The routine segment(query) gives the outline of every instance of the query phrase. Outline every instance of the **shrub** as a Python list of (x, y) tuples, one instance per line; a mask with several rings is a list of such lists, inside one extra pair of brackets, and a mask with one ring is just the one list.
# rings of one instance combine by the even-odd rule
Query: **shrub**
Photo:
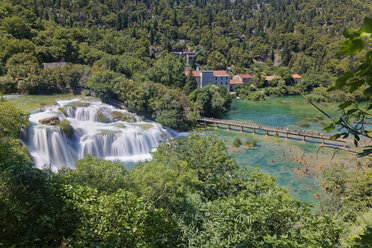
[(15, 82), (14, 81), (11, 77), (6, 76), (2, 76), (1, 78), (0, 76), (0, 93), (6, 94), (14, 91)]
[(239, 138), (235, 138), (233, 141), (232, 145), (236, 148), (240, 147), (242, 144), (241, 140)]
[(245, 146), (250, 147), (257, 147), (258, 143), (257, 140), (249, 140), (249, 139), (245, 141), (244, 144)]

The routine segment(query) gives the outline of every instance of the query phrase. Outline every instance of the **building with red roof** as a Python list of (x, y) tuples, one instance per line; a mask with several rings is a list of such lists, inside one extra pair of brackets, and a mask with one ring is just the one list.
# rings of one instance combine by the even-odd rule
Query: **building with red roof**
[(237, 74), (239, 75), (235, 75), (233, 78), (233, 79), (237, 79), (241, 81), (245, 84), (248, 84), (253, 77), (249, 74)]
[(298, 74), (293, 74), (292, 77), (294, 79), (295, 83), (301, 83), (302, 81), (302, 77)]
[[(223, 86), (226, 87), (229, 91), (230, 87), (230, 78), (229, 73), (228, 75), (226, 71), (220, 70), (216, 70), (212, 71), (192, 71), (192, 74), (195, 78), (197, 82), (197, 86), (198, 88), (202, 88), (208, 85), (215, 85), (219, 87)], [(189, 75), (189, 71), (185, 71), (185, 75), (187, 76)]]

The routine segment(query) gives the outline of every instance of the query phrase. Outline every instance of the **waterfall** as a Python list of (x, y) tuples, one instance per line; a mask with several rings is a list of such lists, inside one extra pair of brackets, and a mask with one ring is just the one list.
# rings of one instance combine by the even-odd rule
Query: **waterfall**
[[(44, 111), (32, 114), (29, 119), (31, 123), (27, 133), (27, 140), (24, 140), (28, 147), (37, 168), (50, 168), (55, 171), (61, 168), (66, 167), (73, 168), (76, 160), (84, 158), (88, 154), (100, 158), (115, 161), (121, 161), (123, 164), (136, 162), (151, 159), (151, 153), (160, 143), (164, 142), (173, 137), (170, 130), (164, 129), (160, 124), (153, 122), (147, 122), (142, 120), (137, 116), (124, 110), (117, 109), (99, 101), (75, 99), (57, 101), (58, 105), (47, 107)], [(57, 116), (61, 123), (53, 126), (48, 123), (48, 118), (56, 118)], [(70, 125), (73, 132), (64, 131), (65, 126), (61, 124)]]

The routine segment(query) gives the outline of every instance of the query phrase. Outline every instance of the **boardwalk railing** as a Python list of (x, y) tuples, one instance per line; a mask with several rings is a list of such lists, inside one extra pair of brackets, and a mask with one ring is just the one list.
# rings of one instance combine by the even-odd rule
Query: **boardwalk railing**
[(248, 125), (240, 123), (233, 121), (222, 120), (211, 118), (202, 118), (197, 121), (204, 123), (205, 127), (208, 123), (215, 124), (218, 129), (220, 124), (221, 125), (227, 126), (227, 130), (231, 130), (231, 127), (237, 127), (241, 129), (241, 133), (245, 131), (244, 129), (248, 129), (253, 130), (253, 133), (256, 133), (256, 130), (261, 130), (266, 132), (266, 135), (269, 135), (269, 133), (274, 133), (278, 135), (283, 133), (287, 139), (289, 135), (294, 136), (302, 137), (303, 140), (306, 141), (306, 138), (309, 138), (321, 140), (323, 145), (327, 141), (338, 143), (342, 143), (345, 147), (347, 143), (352, 143), (351, 141), (346, 139), (342, 139), (332, 140), (331, 136), (322, 134), (318, 132), (317, 133), (310, 131), (296, 130), (291, 130), (287, 128), (279, 127), (275, 128), (265, 127), (261, 125)]

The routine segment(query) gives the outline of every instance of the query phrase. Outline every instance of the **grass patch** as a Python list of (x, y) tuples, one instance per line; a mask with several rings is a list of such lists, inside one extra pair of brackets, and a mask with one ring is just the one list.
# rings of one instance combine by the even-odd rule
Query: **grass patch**
[(139, 126), (144, 130), (148, 130), (154, 126), (150, 123), (145, 123), (147, 124), (138, 124), (138, 126)]
[(68, 120), (64, 120), (60, 122), (59, 126), (62, 132), (68, 137), (72, 137), (74, 134), (74, 130), (69, 121)]
[(64, 106), (65, 107), (77, 108), (78, 107), (86, 107), (90, 106), (90, 103), (85, 102), (81, 102), (75, 101), (77, 102), (72, 102)]
[(6, 100), (14, 104), (20, 109), (28, 113), (41, 107), (41, 105), (45, 106), (46, 105), (54, 105), (56, 104), (56, 100), (61, 99), (66, 99), (76, 97), (80, 97), (75, 95), (69, 94), (56, 94), (54, 95), (9, 95), (5, 96)]

